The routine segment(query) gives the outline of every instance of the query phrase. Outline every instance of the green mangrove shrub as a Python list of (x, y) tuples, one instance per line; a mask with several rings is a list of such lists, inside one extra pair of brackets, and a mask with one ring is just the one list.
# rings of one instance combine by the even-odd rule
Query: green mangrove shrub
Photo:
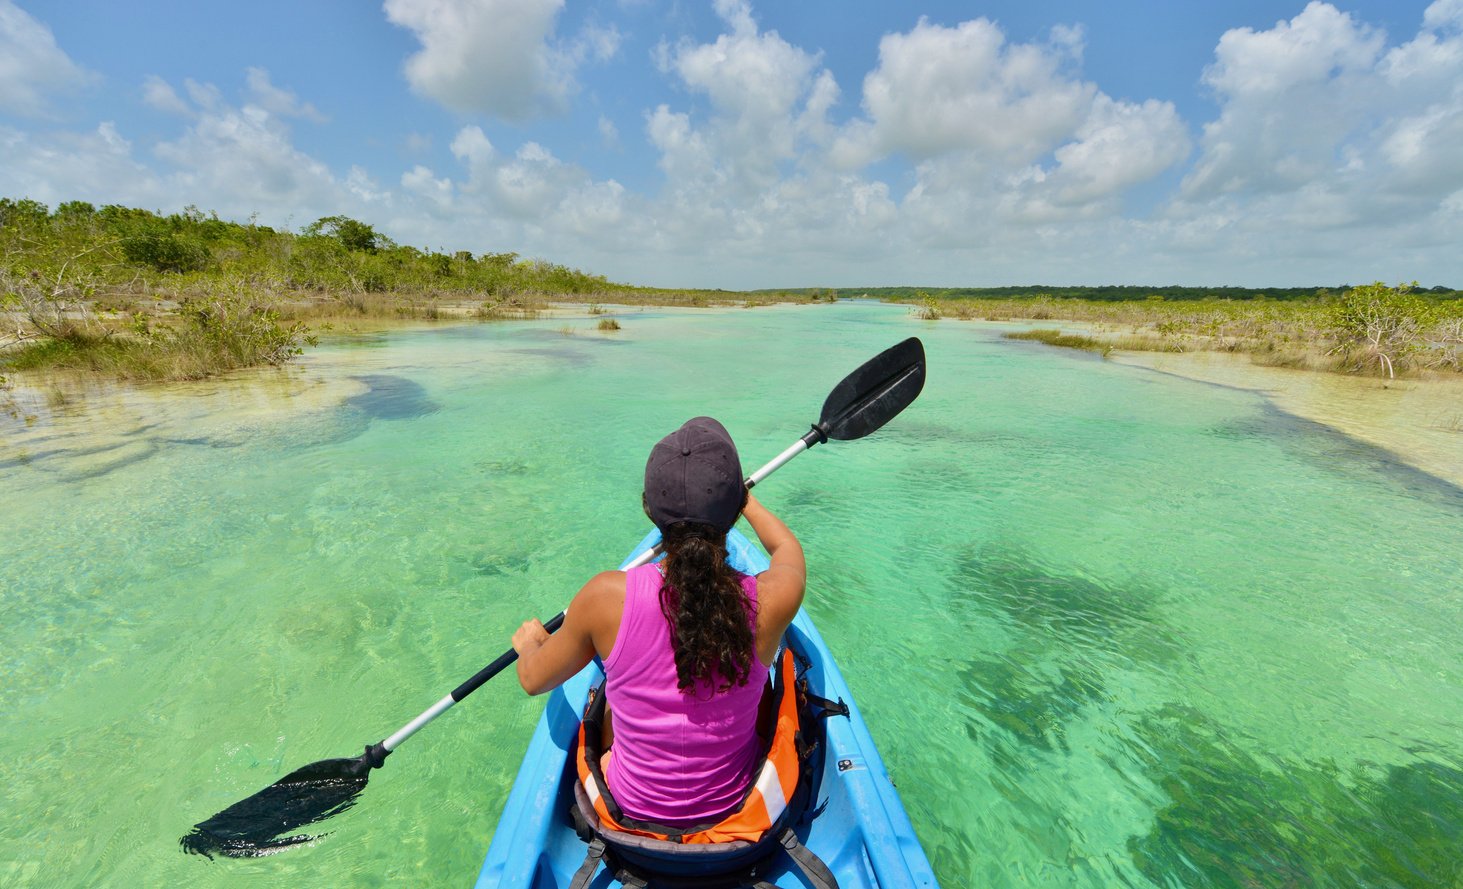
[(1406, 368), (1426, 363), (1418, 360), (1433, 347), (1426, 334), (1439, 319), (1437, 306), (1413, 293), (1416, 284), (1390, 287), (1380, 281), (1347, 290), (1332, 306), (1331, 319), (1339, 342), (1336, 349), (1346, 354), (1357, 370), (1373, 364), (1391, 379), (1399, 367)]
[(244, 281), (183, 296), (178, 309), (179, 322), (166, 330), (164, 337), (172, 349), (201, 356), (200, 367), (221, 370), (265, 364), (280, 365), (301, 353), (303, 344), (314, 345), (317, 339), (308, 333), (302, 323), (283, 323), (277, 310), (259, 298)]
[(1066, 334), (1056, 329), (1034, 329), (1025, 331), (1004, 333), (1004, 338), (1013, 340), (1036, 341), (1057, 347), (1070, 348), (1096, 352), (1107, 358), (1114, 347), (1110, 344), (1085, 335)]

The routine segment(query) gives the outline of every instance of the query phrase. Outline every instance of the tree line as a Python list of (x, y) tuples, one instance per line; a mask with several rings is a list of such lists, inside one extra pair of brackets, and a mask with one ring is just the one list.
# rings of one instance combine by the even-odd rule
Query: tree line
[(595, 295), (633, 289), (599, 276), (543, 260), (524, 258), (513, 252), (434, 251), (398, 244), (369, 224), (341, 215), (326, 216), (304, 227), (298, 234), (251, 222), (233, 222), (190, 206), (180, 213), (167, 214), (117, 205), (96, 206), (84, 201), (64, 201), (53, 210), (36, 200), (0, 198), (0, 260), (10, 271), (50, 279), (59, 273), (88, 277), (99, 287), (219, 276), (265, 281), (283, 290), (341, 292), (459, 291), (486, 297), (524, 293)]
[[(1278, 288), (1250, 288), (1234, 286), (1138, 285), (1051, 286), (1047, 285), (1029, 285), (994, 287), (923, 287), (901, 286), (877, 287), (845, 287), (833, 292), (825, 287), (774, 291), (780, 293), (817, 296), (835, 293), (845, 298), (865, 298), (902, 302), (922, 302), (927, 299), (944, 300), (991, 300), (1066, 299), (1102, 302), (1159, 301), (1193, 302), (1215, 300), (1251, 301), (1256, 300), (1301, 301), (1329, 299), (1354, 289), (1349, 285)], [(1463, 299), (1463, 291), (1439, 285), (1428, 288), (1412, 288), (1413, 293), (1441, 299)]]

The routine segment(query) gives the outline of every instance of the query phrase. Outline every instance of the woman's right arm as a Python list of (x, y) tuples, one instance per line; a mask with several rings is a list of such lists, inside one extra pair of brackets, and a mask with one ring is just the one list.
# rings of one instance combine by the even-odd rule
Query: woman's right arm
[(806, 566), (801, 544), (785, 523), (764, 506), (749, 492), (743, 514), (770, 557), (770, 568), (758, 575), (759, 629), (759, 649), (766, 647), (775, 650), (776, 642), (791, 622), (803, 600), (806, 582)]

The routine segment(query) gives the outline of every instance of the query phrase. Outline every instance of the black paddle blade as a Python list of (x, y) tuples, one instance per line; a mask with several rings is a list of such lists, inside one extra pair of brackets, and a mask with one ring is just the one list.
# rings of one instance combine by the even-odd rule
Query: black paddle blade
[(911, 337), (879, 354), (851, 373), (834, 388), (826, 399), (816, 428), (829, 438), (836, 440), (851, 440), (863, 437), (879, 429), (914, 401), (922, 390), (925, 378), (925, 355), (921, 340)]
[(214, 852), (230, 857), (257, 857), (272, 854), (290, 846), (314, 840), (316, 836), (290, 833), (300, 827), (321, 821), (350, 808), (366, 785), (371, 767), (367, 760), (368, 754), (362, 757), (324, 760), (297, 769), (272, 785), (195, 825), (192, 831), (180, 839), (180, 844), (186, 852), (212, 857)]

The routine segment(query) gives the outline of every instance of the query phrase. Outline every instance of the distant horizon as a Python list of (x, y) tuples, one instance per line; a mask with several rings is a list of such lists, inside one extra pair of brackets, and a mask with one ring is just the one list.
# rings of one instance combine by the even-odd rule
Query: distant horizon
[[(946, 284), (919, 283), (838, 285), (825, 283), (747, 288), (732, 288), (717, 286), (651, 285), (624, 280), (611, 280), (614, 284), (651, 289), (677, 290), (706, 290), (733, 293), (753, 293), (802, 292), (818, 290), (853, 291), (924, 290), (932, 291), (1054, 289), (1096, 289), (1111, 288), (1160, 290), (1177, 288), (1192, 289), (1240, 290), (1249, 292), (1311, 290), (1331, 290), (1340, 291), (1373, 281), (1351, 281), (1334, 284), (1274, 285), (1250, 285), (1168, 282), (1163, 284), (1122, 282), (1080, 283), (1035, 282), (991, 284), (974, 283)], [(203, 209), (191, 201), (175, 214), (191, 208), (225, 221), (241, 225), (251, 224), (251, 217), (232, 219), (216, 211)], [(1460, 289), (1441, 283), (1429, 284), (1417, 281), (1418, 292), (1443, 291), (1457, 293)], [(295, 229), (268, 228), (299, 236), (315, 219)], [(522, 259), (558, 262), (555, 256), (521, 256)], [(0, 195), (0, 200), (36, 200), (25, 196)], [(158, 208), (128, 208), (141, 209), (163, 216), (172, 215)], [(603, 274), (596, 269), (576, 267), (577, 271), (592, 275)], [(429, 253), (435, 248), (396, 243)], [(449, 254), (459, 252), (449, 245), (435, 251)], [(45, 205), (53, 214), (59, 205), (70, 201), (62, 201), (55, 205)], [(1384, 282), (1393, 287), (1413, 282)], [(376, 228), (369, 218), (357, 220)]]
[[(726, 291), (735, 292), (765, 293), (782, 291), (797, 292), (823, 289), (841, 291), (875, 291), (898, 290), (953, 291), (971, 290), (988, 291), (1040, 289), (1086, 289), (1097, 290), (1107, 288), (1160, 290), (1177, 288), (1203, 290), (1241, 290), (1251, 292), (1311, 290), (1340, 291), (1374, 282), (1367, 281), (1294, 286), (1246, 286), (1214, 283), (1190, 284), (1171, 282), (1164, 284), (1142, 283), (1117, 283), (1109, 282), (1093, 284), (1027, 283), (1018, 284), (984, 285), (961, 284), (951, 285), (925, 284), (909, 284), (866, 286), (849, 286), (817, 285), (794, 287), (757, 288), (745, 291)], [(1416, 292), (1424, 293), (1440, 290), (1450, 293), (1459, 293), (1459, 289), (1444, 284), (1424, 285), (1419, 281)], [(1382, 282), (1394, 286), (1409, 282)]]

